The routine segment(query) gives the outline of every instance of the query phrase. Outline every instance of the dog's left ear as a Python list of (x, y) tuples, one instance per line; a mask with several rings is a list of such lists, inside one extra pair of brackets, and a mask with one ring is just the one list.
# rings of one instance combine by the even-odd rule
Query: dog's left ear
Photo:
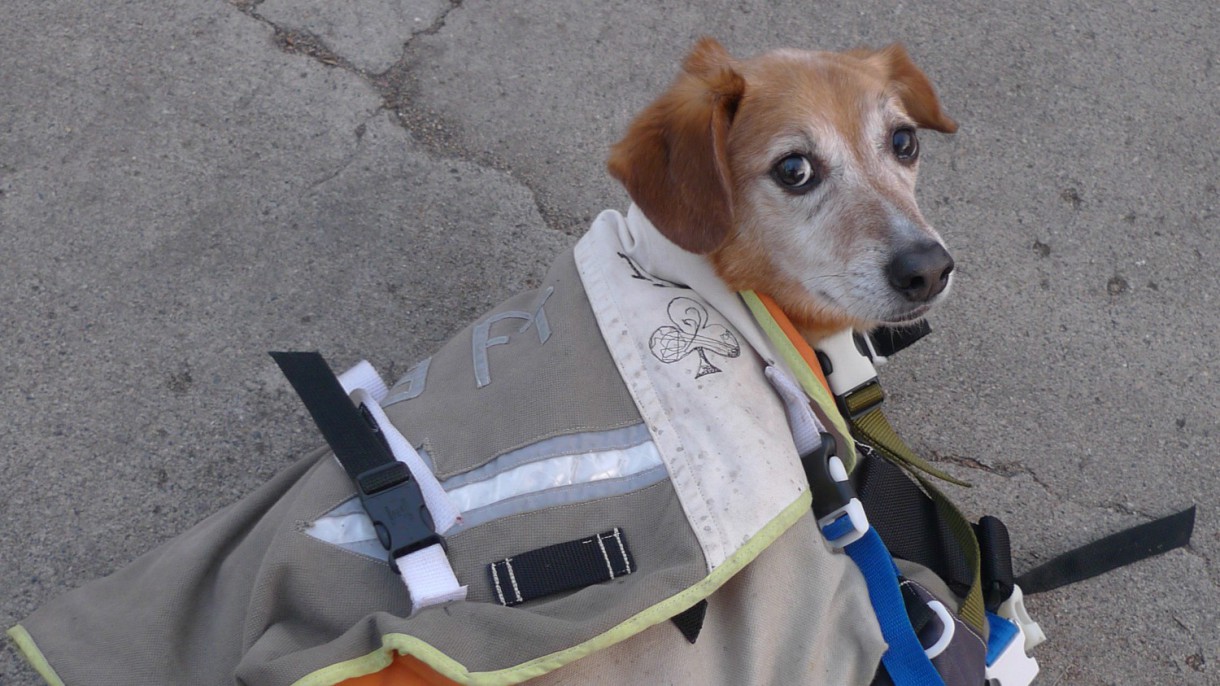
[(925, 74), (913, 63), (904, 47), (896, 43), (878, 51), (856, 50), (849, 53), (879, 68), (895, 89), (897, 94), (908, 114), (914, 119), (918, 126), (946, 133), (954, 133), (957, 129), (959, 124), (942, 112), (934, 88)]
[(608, 163), (609, 172), (624, 185), (634, 202), (664, 235), (684, 249), (696, 253), (708, 253), (720, 246), (731, 230), (733, 214), (732, 183), (726, 148), (729, 128), (746, 86), (729, 53), (716, 40), (704, 37), (696, 44), (683, 63), (683, 70), (668, 91), (635, 118), (622, 140), (612, 147)]

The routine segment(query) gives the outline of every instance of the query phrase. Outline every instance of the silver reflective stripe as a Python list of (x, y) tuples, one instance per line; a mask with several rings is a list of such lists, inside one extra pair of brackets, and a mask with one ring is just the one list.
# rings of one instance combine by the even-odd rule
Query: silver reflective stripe
[(621, 428), (603, 431), (569, 434), (552, 437), (503, 454), (478, 468), (444, 479), (443, 484), (447, 491), (452, 491), (468, 484), (486, 480), (525, 464), (560, 456), (618, 450), (638, 446), (651, 440), (647, 425), (641, 422)]
[(536, 511), (552, 507), (606, 498), (639, 490), (655, 484), (665, 479), (668, 475), (663, 464), (658, 465), (649, 469), (626, 476), (570, 485), (521, 495), (463, 513), (462, 521), (444, 534), (450, 536), (487, 522), (523, 513)]
[[(451, 478), (441, 483), (454, 506), (463, 513), (461, 522), (441, 532), (449, 536), (496, 519), (547, 508), (625, 494), (654, 484), (667, 477), (666, 469), (645, 425), (641, 423), (613, 430), (572, 434), (550, 438), (500, 456), (479, 468)], [(317, 539), (369, 557), (382, 558), (384, 553), (372, 525), (358, 499), (352, 497), (304, 528), (305, 533)]]

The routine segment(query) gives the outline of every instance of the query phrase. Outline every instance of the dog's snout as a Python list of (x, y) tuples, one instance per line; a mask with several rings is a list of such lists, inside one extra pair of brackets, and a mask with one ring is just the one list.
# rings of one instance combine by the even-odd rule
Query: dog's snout
[(950, 254), (938, 242), (928, 241), (898, 252), (887, 266), (887, 273), (890, 284), (910, 302), (927, 302), (943, 291), (947, 285), (955, 263)]

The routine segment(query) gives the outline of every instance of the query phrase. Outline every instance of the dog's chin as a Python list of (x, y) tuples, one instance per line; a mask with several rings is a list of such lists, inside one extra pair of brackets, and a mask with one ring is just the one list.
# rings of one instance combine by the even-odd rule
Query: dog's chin
[(806, 328), (820, 331), (829, 334), (847, 327), (860, 331), (867, 331), (882, 326), (892, 326), (899, 327), (914, 324), (923, 318), (941, 302), (943, 293), (926, 303), (915, 304), (904, 301), (900, 303), (891, 302), (877, 303), (868, 302), (836, 303), (824, 297), (812, 310), (817, 313), (806, 322)]
[(899, 326), (910, 325), (920, 320), (939, 304), (947, 293), (947, 289), (926, 303), (911, 303), (896, 293), (881, 298), (841, 299), (821, 291), (811, 291), (804, 288), (773, 284), (767, 284), (760, 286), (733, 286), (741, 290), (753, 289), (766, 293), (775, 299), (785, 314), (811, 344), (847, 328), (852, 328), (858, 331), (868, 331), (881, 326)]
[(907, 311), (881, 319), (876, 322), (877, 325), (898, 326), (913, 324), (921, 319), (929, 312), (933, 309), (937, 301), (933, 301), (910, 309)]

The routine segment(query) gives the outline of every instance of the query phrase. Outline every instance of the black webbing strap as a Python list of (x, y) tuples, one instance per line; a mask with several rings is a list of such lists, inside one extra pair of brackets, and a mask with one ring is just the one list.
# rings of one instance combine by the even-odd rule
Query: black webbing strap
[(969, 593), (975, 580), (974, 573), (955, 535), (935, 502), (902, 468), (864, 448), (859, 451), (860, 459), (852, 475), (859, 498), (871, 523), (893, 556), (914, 562), (930, 569), (946, 583), (955, 594), (964, 597)]
[(917, 635), (922, 631), (935, 615), (935, 612), (919, 594), (910, 583), (900, 583), (900, 588), (905, 609), (910, 620), (912, 627)]
[(419, 487), (406, 465), (395, 459), (376, 430), (351, 400), (321, 355), (315, 352), (271, 352), (272, 356), (299, 396), (325, 439), (358, 490), (361, 501), (373, 523), (379, 539), (388, 552), (390, 567), (395, 567), (395, 559), (443, 540), (437, 533)]
[(1025, 595), (1035, 594), (1087, 579), (1135, 562), (1187, 545), (1193, 532), (1196, 508), (1192, 506), (1187, 510), (1110, 535), (1061, 555), (1021, 575), (1015, 580)]
[(542, 547), (488, 564), (489, 576), (495, 596), (502, 605), (511, 607), (534, 599), (607, 581), (632, 573), (635, 569), (625, 536), (620, 528), (616, 527), (609, 531), (584, 538)]

